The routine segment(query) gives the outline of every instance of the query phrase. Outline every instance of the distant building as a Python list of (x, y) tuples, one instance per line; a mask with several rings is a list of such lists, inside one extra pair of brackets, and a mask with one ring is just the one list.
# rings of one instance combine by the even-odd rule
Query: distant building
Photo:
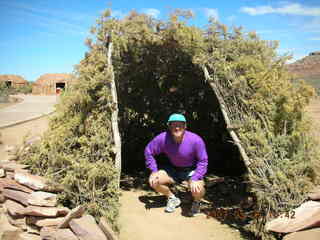
[(39, 77), (33, 85), (32, 89), (32, 93), (38, 95), (51, 95), (58, 94), (63, 90), (67, 88), (71, 85), (74, 80), (74, 76), (70, 74), (62, 74), (56, 73), (58, 74), (45, 74)]
[(320, 55), (320, 51), (314, 51), (316, 52), (312, 52), (309, 54), (310, 56), (315, 55)]
[(0, 82), (4, 82), (8, 87), (16, 88), (17, 87), (23, 86), (28, 84), (28, 81), (26, 80), (22, 77), (18, 75), (8, 74), (6, 75), (0, 75)]

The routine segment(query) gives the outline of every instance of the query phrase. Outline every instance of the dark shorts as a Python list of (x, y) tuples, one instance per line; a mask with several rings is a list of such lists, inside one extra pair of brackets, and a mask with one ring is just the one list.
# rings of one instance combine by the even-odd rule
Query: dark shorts
[(166, 172), (175, 182), (180, 183), (184, 181), (188, 181), (194, 173), (195, 171), (195, 167), (180, 167), (178, 168), (171, 165), (163, 165), (158, 168), (161, 170), (165, 170)]

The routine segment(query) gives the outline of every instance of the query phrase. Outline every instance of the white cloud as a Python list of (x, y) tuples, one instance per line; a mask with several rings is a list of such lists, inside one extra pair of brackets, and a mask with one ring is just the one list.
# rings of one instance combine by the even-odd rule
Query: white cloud
[(0, 2), (0, 8), (5, 8), (8, 15), (14, 16), (14, 21), (25, 24), (29, 24), (33, 25), (37, 27), (44, 27), (46, 35), (56, 35), (60, 32), (69, 34), (69, 33), (77, 35), (85, 35), (87, 31), (86, 27), (83, 25), (88, 25), (82, 19), (89, 18), (89, 15), (79, 12), (50, 9), (43, 6), (32, 7), (28, 5), (24, 4)]
[(298, 15), (305, 16), (320, 16), (320, 8), (312, 7), (307, 7), (297, 3), (289, 3), (289, 4), (278, 8), (270, 6), (247, 7), (241, 7), (240, 11), (248, 14), (253, 16), (260, 15), (275, 13), (276, 14)]
[(146, 14), (152, 17), (157, 18), (158, 18), (159, 14), (160, 16), (160, 11), (156, 9), (152, 8), (148, 8), (150, 9), (143, 9), (142, 11)]
[(204, 13), (207, 18), (214, 18), (216, 20), (220, 19), (219, 18), (218, 10), (217, 9), (209, 8), (204, 8), (203, 11), (204, 9)]

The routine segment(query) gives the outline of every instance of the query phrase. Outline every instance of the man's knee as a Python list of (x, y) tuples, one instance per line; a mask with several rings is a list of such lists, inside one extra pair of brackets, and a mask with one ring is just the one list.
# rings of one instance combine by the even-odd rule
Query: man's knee
[(151, 183), (152, 174), (150, 174), (149, 178), (149, 185), (154, 189), (158, 188), (158, 186), (163, 185), (169, 185), (175, 182), (174, 181), (166, 172), (166, 171), (163, 170), (159, 170), (158, 173), (158, 178), (155, 184), (153, 184), (153, 187), (150, 183)]
[[(199, 191), (195, 192), (191, 192), (192, 194), (192, 196), (196, 197), (200, 196), (202, 197), (205, 193), (205, 185), (203, 180), (199, 180)], [(191, 190), (191, 186), (190, 188), (191, 183), (191, 179), (188, 183), (189, 187), (188, 185), (190, 192)]]

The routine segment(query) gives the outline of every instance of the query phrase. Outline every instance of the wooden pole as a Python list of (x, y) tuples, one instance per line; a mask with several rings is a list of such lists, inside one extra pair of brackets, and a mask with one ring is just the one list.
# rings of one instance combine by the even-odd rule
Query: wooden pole
[(207, 69), (206, 66), (202, 66), (203, 71), (205, 76), (205, 78), (213, 89), (216, 96), (219, 102), (220, 109), (224, 118), (227, 128), (228, 131), (233, 140), (234, 144), (238, 147), (240, 154), (248, 170), (250, 173), (250, 169), (249, 167), (251, 163), (250, 160), (241, 144), (241, 142), (233, 128), (227, 126), (231, 126), (231, 122), (227, 112), (226, 109), (227, 109), (222, 96), (221, 95), (215, 82), (211, 78)]
[(112, 50), (113, 44), (111, 40), (111, 36), (110, 35), (106, 38), (107, 40), (107, 67), (109, 72), (110, 70), (111, 78), (111, 89), (113, 106), (112, 119), (112, 125), (113, 135), (115, 146), (115, 166), (117, 169), (119, 173), (119, 179), (118, 184), (120, 184), (121, 164), (121, 139), (119, 131), (118, 120), (118, 107), (117, 92), (114, 74), (111, 56), (112, 56)]

